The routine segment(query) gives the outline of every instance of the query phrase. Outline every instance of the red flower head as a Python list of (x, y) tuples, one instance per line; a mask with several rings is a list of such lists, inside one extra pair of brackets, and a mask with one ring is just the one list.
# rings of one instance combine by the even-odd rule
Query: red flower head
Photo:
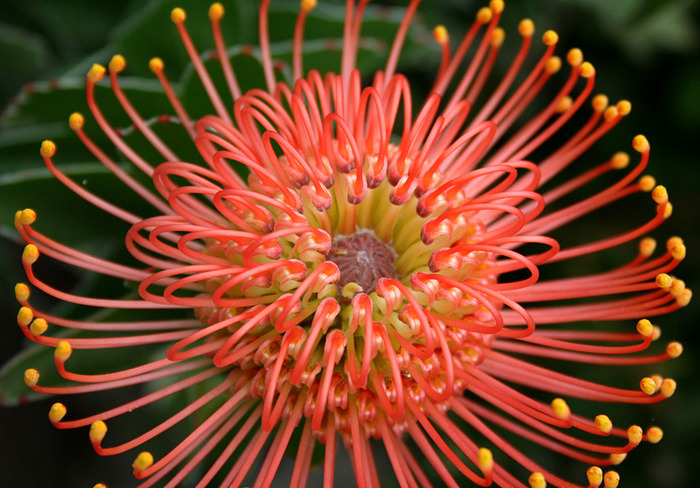
[[(619, 477), (598, 467), (618, 464), (639, 442), (661, 440), (660, 428), (618, 427), (604, 414), (591, 418), (568, 406), (567, 399), (638, 404), (656, 403), (674, 394), (675, 381), (655, 375), (642, 379), (639, 388), (625, 389), (570, 376), (561, 365), (570, 362), (610, 366), (655, 363), (681, 354), (681, 345), (672, 342), (661, 354), (643, 355), (659, 332), (648, 319), (687, 304), (691, 291), (669, 274), (686, 254), (682, 240), (672, 237), (661, 254), (650, 237), (641, 239), (638, 256), (610, 271), (589, 273), (577, 260), (645, 236), (671, 214), (667, 191), (643, 174), (651, 149), (644, 135), (633, 138), (634, 158), (622, 153), (572, 176), (568, 168), (631, 110), (627, 100), (610, 106), (605, 95), (592, 96), (596, 71), (577, 48), (568, 52), (564, 62), (554, 54), (559, 36), (547, 30), (540, 49), (530, 20), (519, 23), (520, 47), (508, 70), (492, 90), (485, 90), (506, 34), (498, 25), (505, 2), (494, 0), (482, 10), (454, 50), (444, 26), (433, 31), (443, 54), (430, 96), (416, 103), (409, 81), (395, 69), (419, 1), (411, 0), (383, 68), (366, 83), (355, 66), (367, 0), (347, 1), (340, 73), (304, 72), (304, 24), (315, 0), (302, 0), (293, 38), (291, 83), (281, 82), (269, 39), (268, 0), (262, 0), (259, 17), (260, 53), (266, 86), (242, 92), (220, 31), (224, 8), (214, 3), (209, 12), (223, 85), (216, 84), (189, 35), (183, 9), (172, 10), (172, 19), (215, 111), (199, 119), (191, 118), (157, 57), (149, 63), (175, 113), (145, 121), (120, 87), (119, 74), (127, 67), (123, 56), (114, 56), (107, 69), (95, 64), (87, 76), (87, 99), (93, 118), (121, 154), (151, 180), (116, 162), (84, 132), (84, 116), (73, 113), (69, 125), (94, 156), (159, 214), (145, 219), (111, 203), (70, 179), (54, 165), (55, 145), (46, 140), (40, 151), (49, 170), (76, 194), (129, 224), (124, 245), (139, 264), (107, 261), (56, 242), (34, 228), (35, 211), (18, 211), (15, 225), (27, 244), (22, 258), (31, 286), (60, 300), (103, 311), (136, 310), (128, 319), (74, 319), (48, 314), (30, 304), (28, 284), (17, 284), (18, 322), (28, 338), (55, 348), (55, 365), (72, 386), (43, 386), (36, 370), (27, 370), (24, 381), (35, 391), (52, 394), (95, 392), (138, 384), (151, 385), (140, 398), (86, 418), (72, 419), (63, 403), (55, 403), (48, 416), (57, 428), (90, 427), (90, 440), (100, 455), (142, 450), (154, 438), (167, 436), (170, 450), (138, 453), (132, 469), (144, 488), (163, 480), (174, 487), (197, 468), (199, 486), (270, 486), (286, 453), (294, 458), (290, 486), (305, 486), (313, 465), (323, 464), (323, 486), (339, 485), (335, 458), (341, 441), (350, 458), (357, 486), (376, 487), (381, 481), (371, 446), (383, 448), (400, 486), (503, 486), (533, 486), (617, 486)], [(568, 246), (548, 235), (594, 211), (645, 190), (656, 204), (648, 221), (599, 240)], [(122, 299), (75, 295), (55, 288), (33, 272), (40, 255), (138, 285), (138, 296)], [(133, 440), (107, 447), (107, 428), (112, 418), (177, 397), (179, 410)], [(113, 93), (139, 133), (161, 155), (153, 163), (140, 155), (100, 109), (94, 90), (108, 72)], [(150, 345), (152, 353), (134, 356), (135, 366), (94, 375), (71, 371), (67, 362), (75, 349), (104, 350), (107, 366), (111, 349)], [(560, 478), (528, 453), (533, 444), (593, 466), (571, 483)], [(186, 162), (159, 136), (160, 121), (181, 126), (183, 147), (194, 143), (201, 160)], [(179, 439), (169, 431), (190, 417), (195, 426)], [(555, 263), (571, 261), (575, 276), (557, 277)], [(63, 328), (92, 332), (53, 337), (45, 332)], [(560, 87), (540, 106), (543, 88)], [(511, 469), (509, 458), (524, 467), (524, 476)], [(563, 66), (569, 72), (561, 82), (554, 76)]]

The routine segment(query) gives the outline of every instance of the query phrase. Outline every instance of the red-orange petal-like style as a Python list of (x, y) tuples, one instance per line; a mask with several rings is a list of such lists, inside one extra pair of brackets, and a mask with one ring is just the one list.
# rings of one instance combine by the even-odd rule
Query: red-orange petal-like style
[[(184, 9), (173, 9), (172, 19), (212, 106), (212, 113), (195, 120), (166, 77), (164, 61), (156, 57), (149, 63), (173, 109), (164, 119), (182, 127), (182, 146), (165, 142), (153, 121), (142, 118), (118, 83), (127, 61), (117, 54), (106, 69), (96, 64), (87, 75), (87, 101), (94, 120), (124, 158), (151, 179), (152, 185), (117, 163), (84, 132), (85, 117), (73, 113), (69, 124), (88, 150), (158, 215), (144, 218), (111, 203), (72, 180), (55, 165), (55, 145), (47, 140), (40, 151), (49, 171), (84, 200), (126, 222), (125, 245), (133, 258), (130, 265), (109, 261), (59, 243), (35, 229), (36, 214), (31, 208), (16, 213), (16, 228), (27, 244), (22, 259), (29, 284), (17, 284), (18, 324), (28, 339), (55, 348), (56, 369), (70, 386), (42, 385), (39, 370), (26, 370), (25, 383), (36, 392), (62, 395), (100, 391), (138, 384), (150, 386), (142, 397), (82, 419), (72, 419), (64, 403), (55, 403), (48, 417), (57, 428), (90, 427), (90, 438), (99, 455), (134, 451), (133, 475), (147, 488), (160, 482), (171, 488), (198, 471), (198, 486), (270, 486), (286, 453), (294, 459), (289, 486), (306, 486), (316, 459), (323, 458), (323, 487), (336, 486), (336, 441), (343, 440), (359, 487), (378, 487), (382, 478), (372, 452), (381, 445), (400, 486), (481, 486), (524, 487), (617, 486), (618, 473), (599, 468), (619, 463), (640, 441), (658, 442), (663, 434), (658, 427), (617, 426), (604, 413), (593, 419), (568, 406), (567, 399), (636, 404), (653, 404), (674, 394), (675, 381), (655, 375), (631, 379), (629, 390), (556, 370), (563, 361), (608, 367), (657, 363), (681, 355), (682, 345), (672, 342), (662, 353), (645, 353), (659, 333), (648, 319), (687, 305), (692, 293), (671, 273), (686, 254), (682, 239), (673, 236), (664, 252), (654, 253), (655, 241), (643, 237), (671, 215), (667, 190), (643, 175), (651, 150), (644, 136), (634, 138), (635, 158), (621, 153), (572, 177), (566, 170), (630, 111), (629, 101), (610, 106), (605, 96), (592, 96), (597, 72), (576, 48), (557, 58), (557, 34), (547, 30), (538, 54), (531, 20), (520, 22), (521, 45), (506, 74), (485, 92), (506, 33), (498, 25), (505, 2), (494, 0), (481, 10), (454, 51), (445, 27), (434, 29), (442, 54), (431, 96), (415, 103), (409, 80), (398, 71), (398, 59), (420, 0), (410, 1), (385, 63), (366, 87), (355, 67), (366, 0), (347, 0), (342, 54), (338, 74), (304, 70), (304, 28), (317, 2), (302, 0), (293, 35), (292, 81), (282, 81), (269, 41), (268, 0), (260, 4), (260, 54), (266, 86), (242, 92), (221, 31), (225, 8), (217, 2), (209, 11), (218, 66), (203, 59), (188, 32)], [(606, 237), (568, 247), (551, 236), (556, 229), (577, 233), (576, 222), (594, 211), (645, 190), (654, 200), (648, 218)], [(76, 295), (45, 282), (35, 263), (45, 257), (136, 285), (139, 296), (126, 299)], [(105, 421), (170, 398), (178, 398), (177, 412), (131, 440), (112, 446)], [(47, 313), (31, 305), (30, 288), (89, 309), (130, 309), (144, 315), (142, 321), (76, 320)], [(126, 348), (150, 346), (129, 369), (109, 371), (109, 353), (99, 373), (71, 371), (69, 358), (81, 350)], [(574, 260), (641, 239), (639, 253), (615, 269), (590, 272)], [(94, 88), (107, 74), (115, 97), (133, 124), (127, 131), (114, 128), (100, 108)], [(528, 453), (536, 445), (584, 463), (579, 478), (567, 482)], [(148, 445), (187, 418), (192, 427), (181, 440), (168, 433), (169, 451), (150, 453)], [(136, 129), (160, 157), (150, 162), (129, 145), (125, 132)], [(572, 276), (552, 276), (549, 263), (571, 261)], [(186, 163), (176, 155), (192, 143), (202, 159)], [(77, 335), (52, 334), (56, 328), (91, 332)]]

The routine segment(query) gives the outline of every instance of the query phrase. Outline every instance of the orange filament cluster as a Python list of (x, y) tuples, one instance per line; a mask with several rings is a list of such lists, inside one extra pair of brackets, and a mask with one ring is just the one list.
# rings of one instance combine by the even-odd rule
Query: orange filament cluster
[[(209, 11), (216, 52), (226, 86), (216, 86), (187, 29), (185, 10), (174, 8), (171, 17), (212, 106), (212, 114), (194, 119), (165, 75), (165, 61), (155, 57), (149, 62), (187, 142), (197, 148), (201, 161), (183, 162), (120, 88), (119, 76), (128, 66), (119, 54), (105, 67), (96, 64), (87, 75), (87, 101), (94, 121), (125, 158), (152, 180), (149, 186), (115, 161), (84, 132), (85, 116), (73, 113), (68, 124), (89, 151), (128, 188), (154, 208), (157, 216), (144, 218), (105, 200), (71, 179), (55, 165), (56, 145), (46, 140), (40, 151), (49, 171), (76, 194), (128, 224), (124, 245), (140, 266), (112, 262), (63, 245), (34, 229), (37, 214), (29, 208), (16, 213), (16, 228), (27, 244), (22, 259), (30, 286), (61, 300), (86, 307), (186, 313), (180, 319), (117, 321), (74, 320), (50, 314), (31, 306), (29, 285), (17, 284), (18, 324), (29, 339), (55, 348), (55, 368), (74, 386), (42, 386), (38, 370), (27, 370), (24, 381), (35, 391), (53, 395), (95, 392), (137, 384), (156, 384), (150, 393), (99, 414), (72, 420), (64, 403), (54, 403), (48, 418), (59, 428), (89, 427), (89, 438), (99, 455), (136, 451), (133, 473), (148, 488), (169, 475), (168, 486), (175, 486), (201, 464), (207, 465), (197, 486), (271, 485), (284, 454), (296, 450), (291, 486), (305, 486), (316, 452), (323, 452), (324, 486), (334, 486), (337, 439), (349, 450), (358, 487), (380, 486), (370, 439), (383, 445), (401, 487), (428, 486), (430, 476), (447, 486), (463, 486), (464, 479), (481, 486), (617, 486), (619, 475), (600, 467), (619, 464), (641, 441), (658, 442), (663, 435), (658, 427), (618, 426), (604, 413), (590, 419), (570, 407), (565, 398), (635, 404), (653, 404), (674, 394), (676, 382), (653, 374), (622, 388), (570, 376), (538, 364), (540, 358), (611, 367), (652, 364), (680, 356), (683, 346), (672, 341), (661, 354), (645, 353), (659, 333), (648, 319), (687, 305), (692, 293), (671, 273), (687, 252), (681, 238), (672, 237), (661, 254), (648, 234), (671, 215), (668, 191), (644, 175), (651, 148), (644, 135), (633, 139), (634, 158), (622, 152), (564, 181), (551, 181), (631, 112), (627, 100), (611, 105), (604, 95), (593, 96), (596, 72), (578, 48), (556, 57), (558, 34), (546, 31), (537, 50), (533, 22), (519, 23), (520, 46), (508, 70), (490, 94), (484, 91), (506, 36), (498, 24), (505, 5), (498, 0), (478, 11), (473, 25), (455, 45), (444, 26), (433, 31), (442, 56), (431, 95), (415, 105), (408, 79), (396, 71), (400, 53), (420, 0), (410, 1), (384, 66), (365, 87), (355, 66), (366, 0), (348, 1), (339, 74), (303, 70), (304, 27), (317, 2), (302, 0), (293, 35), (293, 79), (285, 82), (275, 70), (268, 34), (268, 0), (260, 3), (260, 55), (266, 86), (242, 93), (220, 30), (225, 8), (217, 2)], [(646, 221), (602, 239), (568, 247), (548, 235), (607, 205), (647, 190), (655, 207)], [(137, 284), (138, 298), (83, 297), (55, 288), (33, 271), (43, 255), (86, 270)], [(197, 391), (192, 401), (148, 431), (120, 445), (108, 447), (108, 420), (184, 392)], [(66, 366), (75, 350), (167, 346), (157, 359), (146, 355), (132, 368), (98, 374), (77, 373)], [(639, 253), (613, 270), (545, 279), (540, 272), (550, 263), (568, 261), (639, 240)], [(107, 75), (114, 95), (133, 125), (161, 157), (156, 162), (144, 159), (101, 110), (94, 89)], [(499, 433), (503, 430), (592, 467), (573, 483), (559, 477)], [(167, 452), (141, 451), (151, 440), (191, 416), (200, 422)], [(564, 143), (552, 140), (562, 127), (572, 128), (574, 114), (591, 112)], [(590, 323), (628, 321), (630, 330), (599, 330)], [(592, 193), (590, 184), (615, 171), (622, 173), (605, 188)], [(64, 338), (50, 334), (56, 327), (100, 333)], [(502, 467), (509, 457), (530, 473), (528, 481)], [(543, 88), (554, 86), (554, 96), (541, 102)], [(235, 102), (228, 108), (219, 90), (223, 87)]]

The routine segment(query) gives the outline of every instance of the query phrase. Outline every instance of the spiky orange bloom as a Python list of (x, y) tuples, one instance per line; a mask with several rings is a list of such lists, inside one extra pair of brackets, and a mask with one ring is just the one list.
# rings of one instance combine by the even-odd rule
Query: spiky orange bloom
[[(624, 152), (578, 175), (551, 181), (631, 111), (627, 100), (610, 106), (605, 95), (592, 96), (596, 71), (577, 48), (567, 52), (568, 74), (543, 109), (522, 123), (523, 116), (565, 63), (554, 55), (558, 36), (545, 31), (543, 52), (525, 68), (535, 38), (531, 20), (520, 23), (521, 48), (491, 94), (482, 93), (505, 37), (498, 23), (505, 4), (499, 0), (482, 9), (454, 52), (444, 26), (434, 30), (443, 55), (430, 97), (415, 106), (408, 80), (396, 72), (397, 61), (419, 0), (411, 0), (384, 67), (365, 87), (355, 64), (366, 0), (347, 3), (340, 74), (303, 71), (303, 24), (316, 1), (302, 1), (293, 41), (293, 84), (277, 81), (268, 35), (268, 0), (260, 6), (260, 54), (267, 86), (241, 93), (220, 32), (223, 7), (216, 3), (209, 9), (217, 55), (234, 104), (226, 107), (185, 27), (185, 11), (174, 8), (171, 17), (216, 112), (193, 121), (166, 78), (163, 61), (155, 57), (150, 64), (172, 106), (171, 122), (179, 122), (200, 153), (202, 162), (183, 162), (132, 105), (118, 83), (126, 60), (117, 54), (106, 68), (95, 64), (87, 76), (87, 100), (95, 121), (120, 152), (152, 180), (153, 191), (109, 157), (83, 130), (84, 116), (73, 113), (69, 125), (96, 158), (163, 215), (143, 219), (100, 198), (62, 173), (54, 164), (55, 144), (46, 140), (40, 151), (49, 170), (79, 196), (130, 224), (125, 246), (142, 267), (109, 262), (60, 244), (34, 229), (35, 212), (18, 211), (15, 225), (27, 244), (22, 258), (31, 286), (64, 301), (99, 309), (192, 309), (192, 319), (146, 319), (129, 322), (81, 321), (51, 315), (31, 306), (28, 285), (17, 284), (20, 326), (29, 339), (55, 348), (55, 364), (63, 378), (82, 384), (64, 387), (43, 386), (37, 370), (26, 371), (25, 382), (37, 392), (60, 395), (97, 391), (150, 383), (149, 394), (83, 419), (70, 419), (63, 403), (54, 404), (48, 416), (57, 428), (88, 427), (95, 450), (104, 456), (136, 449), (192, 416), (197, 426), (165, 452), (142, 451), (133, 462), (134, 475), (147, 487), (165, 479), (172, 488), (201, 465), (199, 486), (270, 486), (286, 453), (295, 457), (290, 486), (305, 486), (315, 457), (322, 460), (324, 486), (332, 487), (339, 439), (348, 451), (358, 486), (380, 486), (371, 444), (382, 444), (400, 486), (463, 485), (522, 487), (529, 471), (529, 486), (617, 486), (619, 475), (599, 468), (619, 463), (639, 442), (661, 440), (659, 428), (618, 427), (603, 413), (593, 419), (577, 414), (564, 398), (638, 404), (656, 403), (674, 394), (675, 381), (652, 374), (630, 390), (580, 379), (537, 364), (542, 359), (612, 366), (654, 364), (681, 354), (681, 345), (672, 342), (662, 354), (642, 355), (659, 333), (648, 319), (687, 304), (691, 291), (669, 274), (686, 254), (682, 240), (671, 237), (664, 253), (656, 253), (653, 239), (642, 238), (638, 255), (614, 270), (559, 279), (539, 277), (542, 266), (596, 253), (645, 236), (671, 214), (667, 191), (643, 174), (651, 148), (644, 136), (634, 137), (635, 165)], [(656, 206), (647, 222), (600, 240), (565, 248), (547, 234), (594, 211), (641, 191), (651, 191)], [(41, 255), (138, 285), (139, 298), (121, 299), (77, 296), (51, 286), (34, 273), (33, 265)], [(143, 356), (138, 366), (102, 374), (73, 373), (66, 365), (74, 349), (111, 349), (150, 344), (168, 346), (160, 357)], [(105, 447), (110, 419), (171, 397), (190, 399), (172, 417), (124, 444)], [(94, 98), (95, 87), (108, 72), (114, 94), (137, 129), (163, 157), (154, 165), (142, 158), (110, 123)], [(529, 442), (592, 466), (572, 484), (529, 457)], [(96, 332), (65, 339), (44, 334), (55, 327)], [(592, 190), (610, 170), (623, 174), (603, 190)], [(636, 330), (602, 331), (590, 324), (614, 322)], [(573, 114), (585, 113), (590, 98), (592, 115), (571, 131)], [(502, 467), (508, 457), (525, 467), (521, 477)], [(562, 142), (549, 141), (565, 124), (571, 136)], [(527, 159), (537, 150), (543, 155), (536, 163)]]

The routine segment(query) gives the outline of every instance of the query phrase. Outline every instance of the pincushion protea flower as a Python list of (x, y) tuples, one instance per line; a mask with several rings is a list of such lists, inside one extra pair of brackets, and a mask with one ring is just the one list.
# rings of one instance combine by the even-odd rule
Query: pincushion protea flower
[[(194, 121), (166, 77), (163, 61), (155, 57), (150, 64), (175, 112), (157, 119), (179, 124), (198, 150), (202, 161), (184, 162), (159, 136), (157, 122), (144, 120), (120, 87), (119, 75), (127, 66), (119, 54), (108, 65), (112, 91), (134, 126), (162, 157), (151, 163), (136, 152), (100, 109), (94, 93), (108, 70), (95, 64), (87, 75), (87, 101), (96, 123), (126, 159), (151, 179), (152, 187), (117, 163), (84, 132), (85, 118), (75, 112), (69, 125), (94, 156), (160, 215), (144, 219), (107, 201), (67, 177), (54, 163), (56, 144), (45, 140), (40, 152), (50, 172), (75, 193), (130, 225), (124, 245), (141, 266), (107, 261), (56, 242), (35, 228), (36, 213), (29, 208), (16, 213), (16, 228), (27, 243), (22, 258), (29, 284), (17, 284), (18, 324), (29, 339), (55, 348), (55, 367), (72, 386), (42, 385), (38, 370), (27, 369), (24, 382), (36, 392), (62, 395), (109, 390), (135, 384), (151, 385), (142, 397), (86, 418), (72, 419), (64, 403), (54, 403), (48, 417), (57, 428), (89, 427), (90, 441), (101, 456), (135, 450), (134, 474), (146, 488), (162, 481), (175, 487), (197, 469), (196, 486), (270, 486), (286, 453), (294, 458), (290, 486), (305, 486), (312, 466), (322, 464), (324, 487), (339, 483), (334, 472), (339, 440), (348, 452), (358, 487), (381, 484), (371, 446), (382, 446), (401, 486), (520, 486), (533, 486), (618, 486), (618, 474), (600, 468), (617, 464), (641, 441), (659, 442), (660, 428), (616, 427), (605, 413), (589, 419), (568, 406), (566, 399), (637, 404), (653, 404), (674, 394), (675, 381), (655, 375), (643, 378), (638, 388), (624, 389), (573, 377), (555, 369), (565, 361), (609, 366), (653, 364), (681, 354), (681, 344), (671, 342), (662, 353), (644, 354), (660, 331), (648, 319), (677, 309), (690, 301), (691, 291), (669, 274), (686, 254), (681, 238), (672, 237), (661, 254), (648, 234), (672, 213), (666, 190), (644, 173), (651, 147), (644, 136), (634, 137), (635, 162), (622, 152), (576, 176), (560, 175), (631, 110), (627, 100), (610, 106), (605, 95), (592, 96), (596, 71), (577, 48), (566, 53), (569, 75), (537, 114), (518, 124), (564, 64), (554, 53), (559, 36), (545, 31), (542, 50), (526, 68), (535, 35), (531, 20), (519, 23), (521, 48), (492, 92), (484, 93), (505, 34), (498, 24), (505, 2), (494, 0), (482, 10), (454, 51), (444, 26), (433, 31), (443, 53), (430, 97), (416, 104), (408, 80), (396, 72), (398, 58), (420, 0), (410, 1), (384, 67), (365, 87), (355, 64), (366, 1), (347, 1), (340, 74), (303, 71), (304, 24), (315, 0), (302, 0), (293, 38), (292, 84), (277, 79), (269, 41), (268, 0), (260, 2), (260, 54), (267, 86), (241, 92), (220, 31), (224, 8), (216, 2), (209, 10), (216, 52), (227, 86), (216, 86), (189, 35), (183, 9), (173, 9), (172, 18), (215, 112)], [(607, 205), (642, 191), (650, 191), (656, 207), (648, 221), (603, 239), (567, 247), (547, 234)], [(33, 269), (41, 256), (138, 285), (138, 297), (123, 299), (75, 295), (46, 283)], [(108, 447), (107, 425), (113, 418), (171, 398), (188, 399), (175, 414), (132, 440)], [(541, 276), (550, 263), (570, 261), (641, 238), (638, 256), (610, 271), (558, 278)], [(161, 356), (143, 355), (134, 367), (97, 374), (73, 372), (67, 363), (74, 349), (103, 350), (107, 367), (110, 349), (150, 345)], [(143, 311), (134, 321), (78, 320), (49, 314), (30, 304), (30, 286), (60, 300), (92, 309)], [(535, 444), (591, 466), (578, 480), (566, 481), (527, 454)], [(171, 438), (167, 432), (191, 416), (197, 423), (182, 439)], [(170, 450), (151, 453), (143, 447), (156, 437), (169, 437)], [(48, 334), (50, 328), (93, 332), (65, 338)], [(624, 173), (601, 191), (596, 186), (610, 170)], [(592, 114), (577, 127), (575, 115), (586, 111), (586, 100), (592, 101)], [(524, 468), (524, 477), (504, 467), (511, 459)], [(221, 89), (229, 89), (234, 107), (224, 106)], [(551, 141), (565, 125), (570, 135), (562, 141)], [(186, 311), (191, 318), (172, 318), (171, 309)]]

